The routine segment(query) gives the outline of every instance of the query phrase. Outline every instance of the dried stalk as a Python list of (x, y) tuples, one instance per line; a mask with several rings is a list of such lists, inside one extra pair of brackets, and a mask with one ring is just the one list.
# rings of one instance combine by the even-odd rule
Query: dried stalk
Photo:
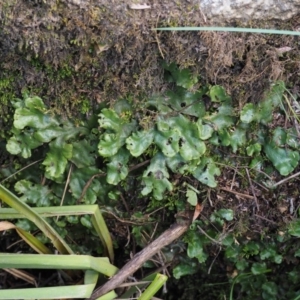
[(115, 289), (121, 285), (128, 277), (134, 273), (148, 260), (158, 252), (164, 247), (168, 245), (181, 236), (189, 228), (190, 222), (188, 221), (182, 224), (175, 224), (173, 225), (163, 233), (155, 240), (134, 256), (121, 270), (106, 283), (102, 286), (96, 289), (88, 300), (94, 300), (110, 291)]

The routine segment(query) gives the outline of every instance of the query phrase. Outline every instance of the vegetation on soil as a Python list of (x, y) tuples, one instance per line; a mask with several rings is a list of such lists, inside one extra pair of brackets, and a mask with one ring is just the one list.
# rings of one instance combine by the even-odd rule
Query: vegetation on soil
[[(1, 16), (0, 25), (0, 106), (0, 178), (2, 186), (18, 195), (20, 200), (39, 213), (74, 253), (83, 255), (106, 256), (106, 249), (94, 219), (99, 205), (112, 237), (116, 256), (115, 265), (121, 268), (130, 257), (148, 244), (173, 223), (184, 221), (202, 211), (183, 238), (164, 248), (136, 274), (136, 278), (153, 281), (156, 271), (172, 274), (166, 286), (171, 292), (160, 296), (167, 299), (300, 299), (299, 279), (299, 239), (300, 235), (299, 198), (299, 94), (299, 39), (292, 37), (257, 34), (202, 32), (158, 32), (152, 29), (159, 27), (217, 25), (210, 24), (200, 16), (198, 1), (152, 1), (153, 10), (129, 10), (126, 1), (103, 1), (100, 8), (92, 1), (65, 1), (49, 0), (45, 1), (5, 0), (0, 3)], [(2, 224), (0, 252), (29, 253), (42, 249), (52, 253), (58, 249), (35, 223), (25, 218), (17, 218), (18, 222)], [(29, 271), (44, 285), (75, 284), (83, 278), (82, 274), (44, 272)], [(228, 24), (235, 27), (294, 29), (299, 27), (299, 15), (286, 22), (268, 21)], [(6, 288), (14, 288), (25, 283), (9, 275), (1, 276), (0, 285)], [(85, 284), (95, 286), (97, 274), (86, 273)], [(27, 245), (35, 237), (35, 247)], [(130, 298), (131, 289), (123, 295)], [(71, 213), (61, 213), (71, 208)]]
[[(298, 62), (300, 56), (298, 52), (299, 39), (289, 36), (238, 33), (194, 32), (158, 32), (152, 29), (160, 27), (216, 25), (203, 18), (197, 0), (185, 1), (163, 1), (153, 0), (152, 9), (140, 10), (130, 10), (127, 1), (120, 0), (118, 6), (109, 1), (101, 1), (101, 5), (92, 1), (65, 1), (49, 0), (45, 1), (3, 0), (0, 4), (2, 15), (0, 22), (0, 55), (2, 59), (0, 63), (0, 84), (1, 88), (0, 103), (4, 109), (0, 111), (1, 118), (7, 119), (7, 106), (13, 97), (21, 97), (21, 91), (28, 90), (31, 94), (40, 96), (48, 107), (58, 114), (73, 117), (97, 109), (102, 102), (113, 102), (120, 97), (125, 98), (130, 95), (134, 101), (148, 97), (154, 93), (165, 89), (167, 85), (163, 83), (160, 60), (165, 59), (168, 63), (174, 62), (182, 68), (190, 68), (193, 74), (202, 74), (201, 82), (221, 85), (238, 101), (243, 105), (261, 98), (263, 92), (269, 87), (270, 83), (280, 79), (292, 84), (295, 89), (299, 89)], [(286, 22), (281, 22), (268, 20), (254, 21), (244, 24), (237, 20), (235, 27), (270, 28), (295, 30), (298, 26), (299, 15)]]
[[(98, 204), (105, 215), (112, 218), (123, 229), (110, 227), (111, 234), (115, 235), (115, 247), (135, 252), (135, 247), (142, 247), (171, 224), (183, 212), (192, 215), (201, 206), (202, 212), (198, 220), (194, 221), (183, 239), (168, 246), (158, 256), (158, 261), (149, 261), (144, 267), (152, 269), (161, 265), (172, 266), (173, 277), (177, 280), (196, 273), (204, 282), (194, 287), (190, 294), (201, 295), (205, 289), (208, 299), (207, 286), (214, 284), (210, 292), (236, 299), (296, 299), (300, 292), (298, 286), (299, 228), (298, 209), (294, 203), (299, 196), (298, 189), (294, 188), (294, 178), (279, 185), (278, 176), (288, 176), (298, 168), (299, 158), (299, 146), (298, 101), (287, 89), (282, 81), (275, 82), (257, 103), (249, 103), (239, 107), (220, 85), (201, 85), (198, 77), (186, 69), (179, 69), (176, 64), (164, 64), (165, 78), (172, 88), (139, 102), (133, 102), (129, 96), (102, 108), (99, 114), (90, 116), (87, 120), (76, 121), (54, 114), (39, 97), (26, 94), (13, 102), (14, 120), (9, 132), (4, 134), (1, 143), (9, 151), (1, 170), (2, 181), (5, 186), (19, 195), (21, 200), (33, 207), (66, 206), (80, 204)], [(48, 220), (62, 238), (71, 240), (70, 246), (76, 253), (96, 255), (104, 255), (103, 248), (97, 239), (89, 216), (69, 216)], [(15, 226), (31, 232), (37, 230), (36, 225), (26, 219), (19, 219)], [(39, 239), (49, 247), (49, 240), (40, 234)], [(129, 233), (135, 242), (129, 241)]]

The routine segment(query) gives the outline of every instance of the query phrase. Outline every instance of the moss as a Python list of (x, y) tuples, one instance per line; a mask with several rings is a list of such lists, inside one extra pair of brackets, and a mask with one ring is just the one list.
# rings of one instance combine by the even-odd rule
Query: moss
[(0, 76), (0, 103), (1, 107), (0, 114), (0, 126), (2, 130), (9, 127), (13, 120), (10, 113), (10, 105), (11, 101), (15, 99), (17, 96), (13, 84), (15, 78), (18, 78), (18, 75), (13, 73), (7, 72), (3, 72)]
[[(13, 77), (9, 97), (19, 95), (23, 88), (38, 94), (60, 114), (77, 115), (88, 109), (96, 109), (101, 101), (112, 103), (117, 99), (132, 94), (134, 99), (139, 99), (165, 89), (165, 85), (162, 80), (163, 74), (160, 63), (162, 58), (169, 62), (175, 62), (182, 68), (190, 67), (195, 74), (201, 74), (203, 83), (211, 82), (223, 85), (230, 94), (237, 95), (241, 103), (257, 99), (268, 86), (270, 81), (277, 77), (289, 78), (290, 74), (296, 74), (298, 53), (295, 49), (280, 61), (276, 56), (275, 48), (286, 46), (294, 47), (294, 38), (261, 35), (185, 32), (157, 32), (151, 29), (156, 27), (199, 26), (204, 23), (199, 14), (198, 1), (162, 1), (154, 0), (152, 10), (129, 10), (127, 1), (120, 0), (115, 3), (103, 2), (99, 8), (92, 0), (86, 1), (82, 9), (68, 3), (54, 0), (45, 1), (11, 1), (5, 0), (2, 24), (0, 56), (7, 62), (1, 66), (4, 73), (21, 74), (19, 78)], [(293, 28), (297, 21), (296, 17), (287, 23), (272, 21), (250, 21), (248, 25), (237, 21), (236, 26), (261, 27)], [(300, 79), (293, 76), (298, 86)]]

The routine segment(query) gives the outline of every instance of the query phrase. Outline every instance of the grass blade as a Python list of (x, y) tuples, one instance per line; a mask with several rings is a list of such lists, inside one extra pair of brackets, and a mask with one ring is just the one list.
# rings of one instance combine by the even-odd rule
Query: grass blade
[(244, 28), (224, 27), (166, 27), (164, 28), (156, 28), (153, 30), (170, 31), (217, 31), (234, 32), (255, 33), (273, 34), (288, 35), (300, 35), (300, 32), (296, 31), (283, 30), (267, 29), (248, 28)]
[(4, 202), (11, 207), (15, 209), (22, 214), (29, 220), (35, 224), (52, 242), (59, 252), (64, 254), (69, 253), (74, 253), (71, 249), (61, 237), (55, 230), (52, 226), (51, 226), (41, 217), (29, 206), (25, 203), (21, 201), (12, 193), (7, 189), (4, 186), (0, 185), (0, 199)]
[(153, 281), (142, 294), (138, 299), (139, 300), (150, 300), (158, 291), (164, 284), (167, 280), (169, 278), (165, 275), (159, 274), (158, 273)]
[(30, 254), (18, 254), (0, 253), (0, 268), (16, 268), (29, 269), (27, 268), (36, 269), (57, 269), (92, 270), (98, 272), (110, 277), (117, 273), (118, 269), (114, 265), (110, 264), (108, 258), (104, 257), (94, 257), (86, 255), (52, 255), (44, 254), (46, 255)]
[(118, 295), (113, 291), (112, 291), (96, 299), (99, 300), (111, 300), (115, 299)]
[(26, 231), (22, 229), (7, 221), (3, 221), (1, 222), (0, 223), (0, 231), (15, 229), (21, 238), (33, 249), (37, 252), (41, 254), (52, 254), (52, 251), (48, 248), (39, 240), (33, 236), (33, 235)]
[(52, 300), (53, 299), (68, 299), (85, 298), (89, 298), (93, 291), (96, 285), (98, 278), (99, 273), (91, 270), (86, 270), (84, 280), (84, 285), (78, 285), (62, 287), (61, 286), (57, 287), (38, 288), (18, 289), (0, 290), (0, 299), (3, 300), (28, 299), (49, 299), (50, 296)]
[[(93, 271), (87, 271), (85, 274), (85, 276), (84, 283), (87, 284), (93, 283), (95, 287), (98, 279), (98, 273), (97, 273)], [(102, 295), (103, 299), (101, 298), (101, 300), (109, 300), (115, 299), (118, 295), (113, 291), (110, 292), (105, 295), (103, 297)], [(88, 298), (91, 296), (92, 292), (91, 292)]]
[(88, 298), (91, 294), (94, 288), (94, 284), (90, 284), (86, 285), (78, 285), (59, 287), (34, 288), (22, 289), (18, 289), (0, 290), (0, 300), (31, 299), (50, 299), (48, 298), (55, 299), (69, 299)]
[[(43, 207), (33, 207), (32, 210), (33, 210), (37, 213), (44, 218), (49, 217), (65, 216), (78, 215), (90, 215), (94, 213), (96, 205), (76, 205), (72, 206), (65, 206)], [(22, 215), (16, 210), (12, 208), (1, 208), (0, 211), (0, 219), (15, 219), (24, 218), (24, 216)]]
[(91, 220), (94, 227), (99, 236), (102, 241), (103, 245), (107, 245), (106, 246), (108, 253), (109, 256), (112, 262), (114, 261), (114, 257), (113, 244), (111, 238), (111, 236), (109, 232), (105, 222), (98, 206), (96, 205), (94, 213), (92, 216)]
[(131, 287), (123, 294), (118, 298), (122, 299), (128, 299), (132, 298), (134, 294), (140, 291), (145, 289), (155, 278), (157, 274), (158, 273), (153, 273), (145, 277), (138, 282), (135, 283), (137, 284)]
[[(114, 258), (113, 245), (110, 234), (107, 227), (98, 205), (79, 205), (75, 206), (71, 206), (51, 207), (42, 207), (30, 208), (41, 217), (52, 217), (74, 215), (92, 215), (92, 221), (93, 225), (99, 236), (112, 262)], [(14, 209), (8, 208), (2, 208), (0, 211), (0, 219), (14, 219), (23, 218), (26, 217), (19, 212)]]

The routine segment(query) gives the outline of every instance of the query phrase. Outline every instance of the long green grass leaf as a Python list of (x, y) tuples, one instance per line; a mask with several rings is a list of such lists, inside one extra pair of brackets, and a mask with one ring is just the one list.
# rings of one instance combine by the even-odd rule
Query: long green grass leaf
[(37, 288), (19, 289), (0, 290), (0, 300), (31, 299), (68, 299), (89, 298), (94, 288), (93, 283), (88, 285), (79, 285), (52, 287)]
[[(96, 285), (98, 277), (98, 273), (97, 273), (93, 271), (87, 271), (85, 274), (84, 283), (87, 284), (94, 283), (92, 284)], [(99, 299), (103, 300), (108, 300), (115, 299), (117, 296), (117, 294), (113, 291), (110, 292), (104, 295)], [(90, 297), (92, 293), (91, 292), (88, 298)]]
[(2, 221), (1, 223), (0, 221), (0, 231), (15, 229), (16, 231), (23, 240), (33, 249), (37, 252), (41, 254), (52, 254), (52, 251), (48, 248), (39, 240), (31, 234), (23, 229), (16, 226), (10, 222), (6, 221)]
[(18, 289), (0, 290), (0, 300), (31, 299), (64, 299), (89, 298), (91, 295), (96, 285), (98, 278), (99, 273), (91, 270), (86, 270), (84, 280), (84, 285), (79, 285), (60, 287), (62, 286), (56, 287), (38, 288)]
[(52, 251), (47, 247), (39, 240), (33, 236), (33, 235), (26, 231), (22, 229), (17, 227), (16, 230), (21, 238), (33, 249), (38, 253), (41, 254), (52, 254)]
[[(49, 217), (65, 216), (76, 215), (90, 215), (94, 213), (96, 205), (76, 205), (72, 206), (65, 206), (43, 207), (38, 207), (30, 208), (33, 210), (38, 214), (44, 218)], [(16, 210), (12, 208), (1, 208), (0, 211), (0, 219), (13, 219), (26, 218)]]
[(92, 216), (91, 220), (94, 227), (100, 238), (101, 239), (103, 244), (106, 245), (109, 256), (112, 262), (114, 261), (114, 255), (113, 246), (110, 234), (108, 230), (105, 222), (98, 206), (96, 205), (94, 213)]
[(89, 270), (93, 270), (103, 274), (110, 277), (114, 275), (119, 270), (114, 265), (110, 264), (108, 258), (104, 257), (94, 257), (86, 255), (52, 255), (22, 254), (18, 254), (0, 253), (0, 268), (23, 268), (25, 269), (29, 268), (36, 269), (66, 269)]
[[(51, 207), (42, 207), (30, 208), (41, 217), (55, 217), (59, 216), (80, 215), (92, 215), (92, 221), (93, 225), (99, 236), (104, 246), (107, 250), (107, 252), (112, 262), (114, 258), (113, 246), (111, 238), (109, 232), (98, 205), (79, 205), (75, 206), (71, 206)], [(0, 211), (0, 219), (15, 219), (24, 218), (24, 216), (14, 209), (8, 208), (2, 208)]]
[(133, 286), (128, 289), (125, 293), (118, 297), (121, 299), (128, 299), (132, 298), (134, 294), (143, 290), (153, 281), (158, 273), (153, 273), (145, 277), (138, 282), (135, 283), (137, 284)]
[(156, 28), (153, 30), (170, 31), (217, 31), (234, 32), (255, 33), (273, 34), (288, 35), (300, 35), (300, 32), (296, 31), (283, 30), (267, 29), (247, 28), (243, 28), (223, 27), (166, 27), (164, 28)]
[(58, 233), (55, 230), (52, 226), (51, 226), (41, 217), (29, 206), (25, 203), (19, 200), (19, 198), (17, 197), (7, 189), (4, 186), (0, 185), (0, 199), (4, 202), (11, 207), (15, 209), (21, 214), (36, 225), (52, 242), (59, 252), (65, 254), (69, 253), (72, 254), (73, 252), (71, 249)]
[(164, 284), (167, 280), (169, 278), (165, 275), (159, 274), (157, 274), (155, 278), (152, 282), (142, 294), (138, 299), (139, 300), (150, 300), (158, 291)]

